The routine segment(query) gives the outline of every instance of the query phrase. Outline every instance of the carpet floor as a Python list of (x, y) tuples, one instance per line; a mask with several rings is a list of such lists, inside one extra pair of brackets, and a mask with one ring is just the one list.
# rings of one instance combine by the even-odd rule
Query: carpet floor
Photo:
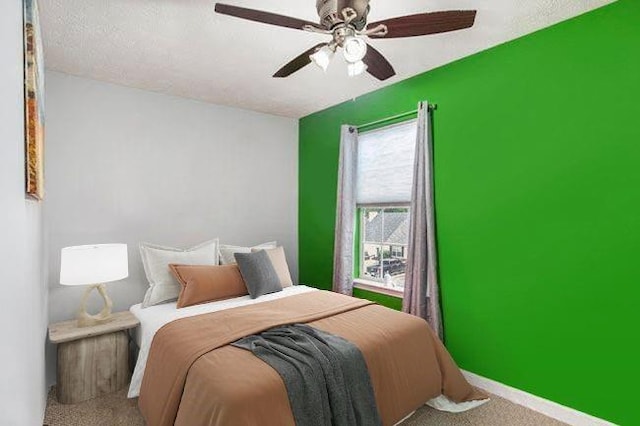
[[(88, 401), (77, 404), (61, 404), (57, 402), (54, 387), (49, 393), (44, 425), (52, 426), (145, 426), (144, 421), (137, 407), (137, 399), (131, 400), (126, 398), (126, 389)], [(452, 426), (561, 426), (565, 424), (493, 395), (491, 401), (475, 409), (464, 413), (454, 414), (439, 412), (426, 406), (418, 410), (414, 415), (404, 422), (401, 426), (421, 426), (425, 425)]]

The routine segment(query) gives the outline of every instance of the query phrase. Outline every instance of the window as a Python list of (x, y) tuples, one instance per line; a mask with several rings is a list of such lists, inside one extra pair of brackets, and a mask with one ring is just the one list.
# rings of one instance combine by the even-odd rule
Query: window
[(409, 207), (411, 196), (416, 135), (416, 121), (411, 121), (360, 134), (358, 141), (357, 196), (359, 241), (357, 250), (359, 255), (358, 270), (358, 283), (366, 282), (367, 289), (386, 289), (396, 293), (403, 290), (406, 266), (410, 213)]
[(368, 207), (359, 209), (360, 219), (360, 274), (359, 278), (372, 281), (387, 288), (399, 290), (404, 289), (409, 222), (409, 209), (406, 205), (399, 207)]

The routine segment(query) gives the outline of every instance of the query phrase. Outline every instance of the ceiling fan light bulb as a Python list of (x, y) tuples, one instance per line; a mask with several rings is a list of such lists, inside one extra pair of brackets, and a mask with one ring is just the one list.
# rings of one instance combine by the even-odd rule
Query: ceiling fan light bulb
[(344, 56), (347, 62), (351, 63), (355, 63), (361, 61), (366, 55), (367, 50), (367, 46), (366, 42), (362, 39), (358, 37), (352, 36), (347, 36), (343, 44), (344, 52)]
[(332, 59), (334, 55), (334, 51), (328, 46), (324, 46), (310, 56), (311, 61), (324, 71), (326, 72)]
[(360, 61), (353, 63), (349, 63), (347, 67), (349, 77), (354, 77), (362, 74), (367, 70), (368, 66), (362, 61)]

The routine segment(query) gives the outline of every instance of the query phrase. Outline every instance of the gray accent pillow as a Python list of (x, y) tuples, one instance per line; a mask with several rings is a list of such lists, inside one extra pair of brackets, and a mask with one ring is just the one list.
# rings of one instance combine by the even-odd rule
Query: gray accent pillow
[(247, 288), (252, 299), (268, 294), (282, 291), (280, 280), (268, 254), (264, 250), (252, 253), (234, 253), (235, 259)]

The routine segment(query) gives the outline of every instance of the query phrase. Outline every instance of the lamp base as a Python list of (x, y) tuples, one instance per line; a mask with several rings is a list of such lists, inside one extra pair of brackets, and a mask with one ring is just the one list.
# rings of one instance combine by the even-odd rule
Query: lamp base
[[(88, 287), (85, 291), (77, 315), (77, 327), (86, 327), (93, 326), (110, 322), (113, 318), (111, 314), (112, 306), (112, 302), (107, 293), (104, 284), (97, 284)], [(98, 314), (94, 315), (89, 314), (86, 309), (86, 304), (91, 293), (94, 289), (98, 291), (104, 302), (104, 305), (102, 309)]]

